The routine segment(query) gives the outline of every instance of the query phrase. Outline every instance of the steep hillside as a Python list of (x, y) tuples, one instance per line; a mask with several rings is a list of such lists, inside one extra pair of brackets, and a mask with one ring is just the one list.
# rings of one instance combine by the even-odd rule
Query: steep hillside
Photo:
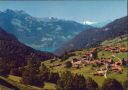
[(18, 67), (21, 66), (25, 65), (27, 63), (27, 59), (25, 59), (29, 57), (33, 58), (36, 58), (40, 60), (44, 60), (49, 59), (54, 57), (54, 55), (50, 53), (46, 52), (43, 52), (35, 50), (19, 42), (15, 37), (15, 36), (12, 35), (7, 33), (1, 28), (0, 29), (0, 59), (6, 62), (7, 63), (8, 61), (8, 64), (12, 64), (13, 62), (13, 65)]
[(2, 29), (1, 27), (0, 30), (0, 40), (8, 40), (6, 41), (10, 40), (14, 40), (17, 41), (16, 37), (12, 35), (7, 33), (3, 30)]
[[(87, 65), (82, 62), (80, 65), (80, 67), (76, 67), (70, 66), (72, 67), (66, 67), (66, 62), (73, 62), (71, 61), (75, 58), (79, 60), (82, 60), (86, 58), (82, 57), (86, 54), (84, 53), (94, 48), (86, 48), (80, 51), (76, 51), (68, 54), (72, 54), (73, 55), (68, 57), (70, 58), (64, 60), (60, 59), (53, 60), (53, 59), (42, 62), (43, 64), (47, 66), (48, 69), (52, 72), (56, 72), (60, 74), (62, 74), (62, 72), (66, 72), (67, 70), (72, 72), (73, 74), (77, 73), (79, 76), (79, 74), (84, 76), (85, 78), (90, 77), (94, 80), (95, 80), (97, 84), (98, 84), (100, 88), (105, 80), (105, 77), (102, 75), (96, 75), (98, 76), (92, 75), (97, 71), (95, 70), (100, 70), (104, 68), (104, 65), (100, 66), (100, 67), (95, 64), (96, 63), (91, 64), (87, 64)], [(48, 90), (57, 90), (56, 87), (57, 85), (54, 83), (45, 82), (45, 84), (43, 88), (35, 87), (36, 86), (25, 85), (20, 82), (21, 81), (21, 77), (13, 76), (14, 75), (9, 75), (8, 78), (6, 78), (0, 77), (1, 78), (9, 83), (13, 85), (21, 90), (43, 90), (41, 89)], [(119, 57), (122, 61), (123, 58), (127, 59), (127, 52), (123, 52), (113, 53), (110, 51), (106, 51), (103, 49), (99, 51), (98, 52), (98, 61), (101, 61), (101, 58), (106, 58), (106, 59), (110, 58), (113, 59), (114, 62), (119, 61), (118, 59)], [(105, 47), (108, 46), (113, 47), (118, 46), (119, 48), (123, 47), (127, 48), (127, 36), (123, 36), (122, 39), (119, 37), (115, 38), (111, 40), (106, 40), (102, 42), (99, 48)], [(123, 82), (127, 79), (127, 67), (122, 65), (120, 67), (123, 69), (121, 73), (113, 71), (108, 71), (107, 76), (109, 78), (115, 79), (122, 83)], [(111, 57), (114, 55), (115, 55), (115, 58)]]
[(72, 38), (76, 35), (82, 31), (93, 27), (88, 25), (83, 25), (74, 21), (67, 20), (63, 20), (52, 17), (40, 18), (33, 17), (25, 12), (21, 10), (21, 11), (12, 10), (8, 9), (8, 10), (1, 12), (0, 13), (0, 26), (8, 32), (11, 33), (17, 37), (18, 39), (19, 40), (25, 44), (31, 46), (32, 48), (40, 50), (53, 51), (57, 48), (61, 46), (61, 44), (68, 40)]
[(78, 50), (86, 47), (90, 47), (94, 46), (98, 44), (102, 41), (106, 40), (107, 39), (114, 38), (121, 35), (127, 34), (128, 30), (128, 21), (127, 23), (128, 19), (128, 16), (121, 18), (114, 21), (108, 24), (102, 28), (98, 28), (87, 30), (84, 31), (79, 34), (74, 38), (70, 40), (66, 43), (62, 45), (62, 47), (56, 50), (55, 54), (60, 56), (67, 52), (74, 50)]
[[(88, 59), (86, 59), (85, 54), (85, 53), (94, 49), (95, 48), (84, 48), (84, 49), (77, 51), (71, 52), (67, 54), (68, 58), (64, 59), (65, 60), (60, 59), (53, 61), (50, 60), (42, 62), (47, 66), (47, 67), (51, 69), (51, 71), (56, 72), (62, 73), (63, 72), (68, 71), (66, 70), (73, 72), (71, 73), (75, 73), (83, 75), (87, 78), (87, 77), (91, 77), (92, 78), (101, 86), (105, 79), (106, 78), (102, 75), (96, 75), (98, 76), (92, 75), (97, 71), (95, 70), (99, 70), (105, 67), (105, 65), (97, 66), (97, 64), (95, 63), (92, 63), (88, 64), (84, 63), (84, 61), (80, 63), (78, 63), (78, 68), (77, 65), (75, 66), (73, 66), (73, 59), (76, 58), (79, 62), (81, 59), (81, 61), (83, 60), (88, 61)], [(101, 61), (105, 59), (111, 59), (115, 62), (118, 62), (120, 58), (120, 60), (123, 60), (124, 59), (128, 61), (128, 57), (127, 56), (128, 49), (127, 40), (128, 40), (127, 36), (123, 36), (122, 40), (121, 38), (120, 40), (120, 37), (119, 37), (112, 39), (103, 41), (98, 48), (99, 48), (97, 59), (95, 60)], [(128, 67), (122, 65), (120, 66), (123, 71), (121, 72), (123, 73), (121, 73), (114, 71), (108, 71), (107, 76), (109, 78), (114, 78), (121, 82), (124, 82), (122, 81), (126, 80), (127, 76), (127, 71)], [(120, 48), (126, 48), (127, 50), (126, 52), (120, 52), (122, 51), (116, 52), (106, 51), (105, 48), (101, 49), (100, 48), (105, 47), (107, 46), (111, 46), (109, 47), (113, 48), (118, 46)], [(66, 67), (66, 62), (71, 62), (72, 66), (68, 67)], [(118, 50), (117, 48), (116, 50)], [(93, 60), (91, 61), (93, 62)], [(75, 65), (75, 61), (74, 64)], [(114, 56), (116, 57), (113, 57)]]

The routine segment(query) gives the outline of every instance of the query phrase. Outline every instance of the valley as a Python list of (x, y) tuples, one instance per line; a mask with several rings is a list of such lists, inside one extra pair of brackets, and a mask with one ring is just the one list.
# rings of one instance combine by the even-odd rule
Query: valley
[[(104, 1), (100, 4), (94, 1), (96, 3), (91, 3), (90, 1), (84, 2), (77, 2), (71, 1), (73, 2), (61, 1), (56, 1), (56, 3), (49, 1), (43, 1), (35, 2), (29, 1), (30, 6), (20, 0), (16, 3), (11, 3), (5, 6), (5, 4), (3, 4), (2, 8), (0, 3), (0, 90), (128, 90), (128, 16), (124, 12), (124, 5), (125, 1), (116, 2), (107, 1), (109, 2)], [(117, 7), (117, 4), (122, 5), (120, 11)], [(64, 4), (61, 2), (65, 2)], [(16, 4), (17, 6), (13, 5)]]
[(45, 51), (53, 52), (65, 42), (72, 38), (76, 35), (82, 31), (93, 28), (92, 26), (88, 25), (84, 25), (74, 21), (70, 20), (65, 20), (52, 17), (48, 17), (40, 18), (34, 17), (25, 12), (26, 11), (20, 10), (14, 10), (8, 9), (0, 13), (0, 18), (1, 22), (0, 23), (0, 27), (4, 29), (5, 31), (14, 35), (15, 35), (18, 40), (23, 43), (33, 48), (38, 50)]
[[(94, 80), (95, 80), (99, 87), (102, 87), (102, 85), (105, 79), (108, 78), (112, 78), (117, 80), (122, 83), (127, 79), (127, 71), (128, 69), (126, 63), (123, 66), (122, 60), (121, 63), (122, 63), (120, 66), (120, 64), (114, 67), (118, 67), (118, 66), (122, 69), (120, 73), (119, 71), (118, 73), (119, 69), (111, 70), (112, 65), (111, 67), (110, 65), (108, 72), (107, 70), (106, 78), (103, 73), (100, 75), (97, 70), (99, 70), (104, 68), (105, 69), (106, 64), (101, 64), (103, 65), (97, 64), (95, 63), (97, 62), (91, 63), (93, 61), (99, 60), (97, 61), (103, 61), (104, 59), (108, 59), (109, 61), (109, 58), (113, 60), (113, 63), (119, 62), (119, 61), (124, 59), (127, 60), (126, 62), (128, 62), (127, 53), (128, 52), (127, 39), (128, 41), (127, 35), (123, 36), (121, 37), (123, 38), (118, 37), (110, 40), (105, 40), (104, 43), (103, 41), (99, 47), (95, 47), (99, 49), (97, 55), (98, 55), (96, 60), (89, 61), (85, 59), (87, 58), (86, 55), (87, 55), (86, 52), (88, 52), (94, 49), (95, 48), (86, 48), (82, 50), (77, 51), (68, 53), (65, 57), (67, 56), (67, 58), (60, 58), (62, 59), (56, 58), (41, 62), (51, 71), (49, 72), (59, 73), (60, 75), (64, 72), (69, 71), (74, 74), (78, 74), (82, 75), (86, 78), (90, 77)], [(19, 77), (12, 75), (10, 75), (4, 80), (8, 81), (21, 90), (25, 90), (26, 87), (26, 90), (42, 90), (42, 88), (38, 88), (34, 86), (28, 86), (21, 84), (21, 77)], [(56, 90), (56, 85), (55, 83), (45, 82), (44, 86), (44, 90)], [(74, 66), (73, 67), (73, 62), (71, 66), (66, 64), (67, 62), (71, 62), (76, 59), (76, 62), (83, 61), (81, 60), (88, 61), (88, 64), (84, 62), (79, 63)], [(121, 48), (115, 50), (120, 50), (117, 52), (113, 51), (116, 49), (109, 49), (111, 50), (107, 49), (110, 47), (113, 48), (118, 46), (118, 48)], [(97, 73), (97, 75), (93, 75), (96, 73)], [(122, 47), (123, 49), (122, 51), (121, 49)], [(92, 58), (90, 57), (89, 57), (90, 59)], [(113, 64), (108, 64), (111, 65)], [(102, 71), (104, 70), (100, 70)], [(114, 56), (116, 57), (113, 57)], [(90, 65), (89, 63), (90, 62)]]

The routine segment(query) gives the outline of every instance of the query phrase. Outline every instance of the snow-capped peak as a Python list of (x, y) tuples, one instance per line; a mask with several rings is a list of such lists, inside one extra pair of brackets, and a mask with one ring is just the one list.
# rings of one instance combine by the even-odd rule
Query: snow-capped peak
[(88, 21), (84, 21), (83, 24), (92, 25), (92, 24), (96, 24), (98, 22)]

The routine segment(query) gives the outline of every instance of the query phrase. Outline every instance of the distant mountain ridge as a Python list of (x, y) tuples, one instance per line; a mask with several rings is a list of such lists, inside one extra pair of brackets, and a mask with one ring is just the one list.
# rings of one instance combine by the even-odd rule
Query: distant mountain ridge
[(63, 20), (52, 17), (46, 18), (39, 18), (33, 17), (28, 14), (25, 12), (21, 10), (21, 11), (16, 10), (16, 11), (8, 9), (6, 11), (0, 12), (0, 27), (1, 27), (7, 31), (7, 32), (11, 33), (17, 37), (18, 39), (19, 40), (27, 45), (31, 46), (32, 48), (40, 50), (53, 51), (57, 48), (61, 46), (63, 43), (72, 38), (79, 33), (84, 30), (86, 30), (94, 27), (87, 25), (83, 25), (74, 21)]
[(43, 60), (41, 61), (45, 60), (50, 59), (55, 57), (56, 56), (51, 53), (47, 52), (43, 52), (35, 50), (19, 42), (16, 38), (16, 37), (11, 34), (10, 34), (6, 32), (1, 28), (0, 29), (0, 61), (2, 58), (3, 62), (4, 62), (4, 61), (9, 64), (10, 64), (14, 63), (12, 64), (17, 67), (26, 65), (28, 59), (26, 58), (32, 57), (30, 58), (35, 58), (39, 60)]
[(108, 21), (94, 23), (95, 24), (91, 24), (91, 26), (99, 28), (101, 28), (108, 24), (109, 23), (113, 21), (111, 20), (106, 20)]
[(55, 53), (56, 55), (60, 56), (68, 52), (81, 49), (83, 48), (92, 47), (94, 45), (95, 45), (100, 42), (106, 40), (110, 38), (114, 38), (121, 35), (128, 34), (128, 16), (118, 19), (116, 19), (116, 20), (108, 24), (102, 28), (98, 28), (87, 30), (86, 30), (82, 32), (72, 39), (70, 40), (66, 43), (61, 46), (61, 48), (58, 48)]

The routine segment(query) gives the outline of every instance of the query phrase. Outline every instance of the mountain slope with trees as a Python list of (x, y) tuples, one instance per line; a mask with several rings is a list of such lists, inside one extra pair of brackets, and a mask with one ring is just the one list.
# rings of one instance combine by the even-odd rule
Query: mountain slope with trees
[(47, 52), (43, 52), (35, 50), (19, 42), (16, 38), (16, 37), (11, 34), (10, 34), (6, 32), (1, 28), (0, 29), (0, 72), (4, 72), (0, 74), (2, 75), (2, 74), (4, 75), (8, 73), (6, 72), (10, 72), (11, 69), (15, 69), (19, 67), (24, 66), (26, 65), (29, 59), (33, 58), (34, 60), (41, 61), (53, 58), (56, 56), (51, 53)]

